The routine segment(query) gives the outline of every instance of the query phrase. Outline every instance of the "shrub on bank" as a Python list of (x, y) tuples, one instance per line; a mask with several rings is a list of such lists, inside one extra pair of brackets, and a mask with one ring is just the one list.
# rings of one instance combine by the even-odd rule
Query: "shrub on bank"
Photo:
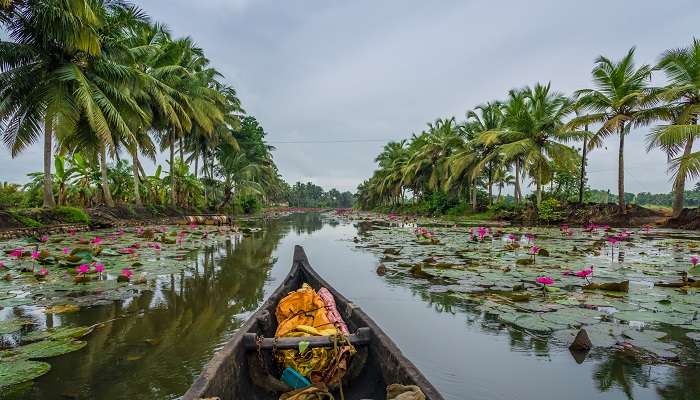
[(90, 223), (90, 218), (86, 212), (79, 208), (67, 206), (64, 206), (53, 209), (52, 212), (56, 219), (61, 221), (64, 223), (83, 223), (87, 224)]
[(553, 198), (550, 198), (542, 201), (537, 210), (538, 219), (542, 222), (547, 223), (552, 223), (562, 221), (564, 217), (563, 209), (562, 205), (558, 200)]

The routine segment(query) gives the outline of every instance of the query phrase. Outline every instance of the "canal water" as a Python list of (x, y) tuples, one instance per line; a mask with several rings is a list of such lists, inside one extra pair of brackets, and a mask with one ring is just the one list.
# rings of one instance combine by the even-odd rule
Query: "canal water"
[(51, 360), (52, 369), (18, 398), (35, 399), (175, 399), (185, 392), (204, 365), (246, 319), (281, 282), (291, 266), (293, 246), (303, 245), (313, 267), (333, 286), (363, 308), (387, 333), (447, 399), (539, 399), (700, 399), (700, 368), (640, 365), (615, 353), (590, 357), (580, 364), (566, 350), (514, 329), (494, 329), (466, 308), (397, 283), (391, 283), (375, 273), (379, 257), (353, 245), (358, 227), (315, 213), (293, 215), (264, 223), (262, 230), (246, 237), (234, 236), (220, 245), (202, 249), (188, 271), (160, 279), (155, 289), (132, 299), (83, 309), (79, 312), (45, 317), (47, 327), (55, 324), (86, 325), (109, 321), (86, 338), (88, 344), (84, 349)]

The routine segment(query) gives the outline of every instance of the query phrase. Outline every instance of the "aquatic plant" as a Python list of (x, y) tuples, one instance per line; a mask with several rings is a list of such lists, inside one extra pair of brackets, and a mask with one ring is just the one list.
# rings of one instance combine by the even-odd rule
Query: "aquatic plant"
[(575, 276), (586, 279), (586, 281), (590, 283), (589, 278), (593, 273), (594, 266), (590, 266), (589, 268), (578, 271), (575, 274)]
[(79, 274), (86, 274), (90, 272), (90, 266), (87, 264), (81, 264), (80, 266), (76, 267), (75, 271)]
[(536, 245), (533, 244), (530, 248), (529, 250), (529, 254), (532, 255), (533, 264), (536, 260), (536, 257), (541, 249)]

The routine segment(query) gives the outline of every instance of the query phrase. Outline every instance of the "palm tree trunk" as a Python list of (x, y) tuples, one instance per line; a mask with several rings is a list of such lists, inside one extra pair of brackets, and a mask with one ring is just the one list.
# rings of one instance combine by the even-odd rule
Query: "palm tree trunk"
[(198, 172), (199, 156), (199, 152), (195, 151), (194, 153), (195, 157), (194, 176), (196, 178), (198, 178)]
[(171, 182), (171, 202), (173, 207), (175, 207), (177, 202), (177, 195), (175, 178), (173, 173), (174, 169), (175, 156), (175, 138), (174, 131), (171, 131), (170, 144), (170, 171), (169, 171)]
[(132, 153), (133, 162), (132, 165), (132, 169), (134, 185), (134, 196), (135, 204), (138, 208), (142, 206), (142, 202), (140, 194), (140, 188), (139, 167), (138, 154), (138, 150), (135, 149)]
[[(203, 177), (207, 178), (206, 177), (207, 173), (207, 155), (206, 150), (203, 154)], [(208, 200), (208, 188), (206, 182), (203, 186), (204, 190), (204, 200), (205, 208), (208, 208), (209, 203)]]
[(55, 204), (53, 195), (51, 163), (52, 163), (52, 134), (53, 134), (51, 117), (47, 117), (45, 120), (44, 149), (44, 161), (43, 198), (43, 206), (53, 208)]
[(101, 180), (101, 184), (103, 196), (105, 202), (108, 207), (113, 207), (115, 206), (114, 202), (112, 198), (109, 184), (108, 179), (107, 163), (106, 156), (106, 144), (101, 142), (99, 152), (100, 164)]
[(471, 191), (472, 209), (474, 211), (478, 210), (477, 209), (477, 194), (476, 179), (472, 179)]
[(626, 214), (625, 200), (624, 181), (624, 124), (621, 123), (619, 129), (620, 140), (619, 144), (618, 165), (618, 203), (620, 211), (624, 214)]
[(488, 204), (491, 205), (493, 204), (492, 198), (493, 200), (493, 176), (492, 165), (491, 162), (488, 171), (488, 195), (489, 197)]
[[(587, 151), (587, 137), (584, 137), (582, 152), (581, 172), (580, 176), (579, 193), (579, 204), (583, 204), (584, 193), (584, 189), (586, 178), (586, 173)], [(588, 130), (588, 124), (585, 127), (586, 133)]]
[(521, 197), (520, 184), (520, 165), (518, 160), (515, 160), (515, 179), (514, 186), (515, 184), (514, 194), (516, 206), (520, 204)]
[[(679, 171), (674, 182), (673, 188), (674, 192), (673, 207), (672, 216), (675, 218), (679, 216), (683, 210), (686, 173)], [(693, 143), (693, 139), (691, 135), (687, 141), (684, 150), (683, 157), (687, 157), (692, 151)]]
[(183, 140), (181, 136), (179, 139), (179, 144), (180, 160), (184, 162), (184, 151)]
[(537, 178), (535, 179), (536, 183), (536, 196), (537, 206), (539, 207), (541, 203), (542, 193), (542, 188), (540, 180), (540, 178)]

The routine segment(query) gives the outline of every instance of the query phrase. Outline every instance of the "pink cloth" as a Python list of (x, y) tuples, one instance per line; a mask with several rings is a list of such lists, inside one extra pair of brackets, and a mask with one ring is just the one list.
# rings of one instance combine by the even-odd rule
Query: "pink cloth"
[(318, 294), (323, 301), (326, 309), (327, 316), (332, 323), (340, 330), (343, 335), (349, 335), (349, 331), (347, 326), (338, 312), (334, 298), (330, 291), (323, 286), (318, 292)]

